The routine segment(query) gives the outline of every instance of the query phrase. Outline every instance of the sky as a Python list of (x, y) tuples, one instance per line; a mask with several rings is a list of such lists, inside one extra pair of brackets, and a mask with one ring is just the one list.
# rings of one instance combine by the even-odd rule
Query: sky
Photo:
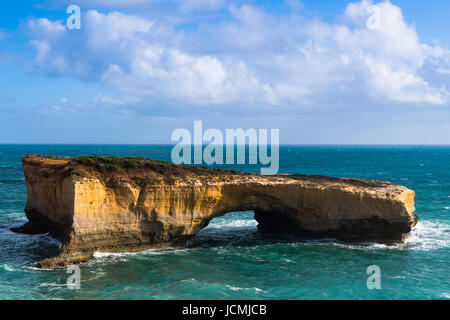
[[(24, 0), (20, 1), (2, 1), (0, 5), (0, 143), (73, 143), (138, 144), (171, 143), (171, 133), (180, 127), (193, 131), (194, 120), (203, 120), (203, 128), (232, 129), (280, 129), (280, 143), (287, 144), (450, 144), (450, 2), (446, 0), (423, 1), (405, 0), (388, 1), (300, 0), (227, 0)], [(69, 29), (65, 23), (70, 16), (66, 11), (70, 4), (81, 8), (81, 29)]]

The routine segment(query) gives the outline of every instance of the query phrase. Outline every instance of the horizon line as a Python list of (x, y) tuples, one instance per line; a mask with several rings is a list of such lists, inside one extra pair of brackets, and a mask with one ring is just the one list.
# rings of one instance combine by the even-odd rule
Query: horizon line
[[(175, 143), (0, 143), (0, 146), (28, 146), (48, 146), (52, 145), (55, 146), (96, 146), (175, 146), (179, 144)], [(395, 144), (383, 143), (316, 143), (301, 143), (297, 144), (289, 143), (280, 143), (279, 146), (450, 146), (450, 144), (427, 144), (399, 143)], [(256, 146), (253, 144), (231, 144), (237, 146)], [(191, 146), (200, 146), (197, 144), (191, 144)], [(211, 144), (202, 144), (202, 146), (206, 146)], [(266, 145), (270, 146), (273, 144), (269, 143)], [(223, 146), (227, 146), (229, 145), (224, 143)]]

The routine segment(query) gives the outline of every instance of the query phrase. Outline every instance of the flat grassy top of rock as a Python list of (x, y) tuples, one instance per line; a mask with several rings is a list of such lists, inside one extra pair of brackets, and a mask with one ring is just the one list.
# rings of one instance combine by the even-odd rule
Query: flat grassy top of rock
[(95, 155), (90, 156), (81, 156), (71, 159), (71, 163), (74, 163), (89, 167), (95, 168), (102, 172), (113, 172), (121, 169), (136, 170), (148, 169), (158, 173), (164, 174), (185, 175), (191, 173), (204, 175), (216, 174), (244, 174), (235, 170), (231, 170), (213, 169), (206, 167), (188, 166), (178, 165), (164, 161), (149, 159), (141, 157), (103, 157)]
[[(36, 164), (43, 167), (41, 174), (45, 177), (49, 177), (55, 174), (65, 176), (68, 174), (81, 177), (91, 175), (98, 176), (108, 180), (111, 178), (118, 179), (126, 179), (127, 177), (136, 183), (161, 177), (166, 179), (190, 177), (194, 176), (201, 177), (208, 179), (213, 177), (254, 176), (260, 176), (259, 174), (253, 173), (245, 173), (234, 170), (213, 169), (206, 167), (179, 165), (168, 162), (140, 157), (105, 157), (96, 155), (80, 156), (72, 158), (68, 157), (49, 156), (39, 155), (28, 155), (23, 159), (24, 162)], [(356, 179), (334, 178), (322, 176), (313, 176), (297, 174), (291, 175), (285, 175), (282, 174), (273, 176), (264, 176), (265, 179), (292, 179), (300, 181), (304, 183), (331, 184), (344, 184), (355, 187), (366, 188), (384, 188), (388, 187), (392, 188), (398, 186), (388, 182)]]

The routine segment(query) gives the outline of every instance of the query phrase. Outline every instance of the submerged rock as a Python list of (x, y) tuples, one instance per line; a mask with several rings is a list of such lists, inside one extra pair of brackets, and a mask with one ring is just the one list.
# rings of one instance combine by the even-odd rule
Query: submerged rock
[(186, 241), (208, 225), (210, 220), (229, 212), (254, 210), (260, 232), (279, 235), (288, 234), (308, 239), (333, 238), (348, 242), (374, 242), (388, 244), (403, 242), (418, 220), (414, 213), (414, 192), (405, 187), (385, 182), (298, 175), (263, 176), (255, 174), (174, 165), (169, 163), (139, 158), (64, 157), (29, 155), (23, 158), (23, 163), (28, 197), (25, 211), (29, 222), (13, 231), (33, 234), (48, 233), (61, 241), (59, 256), (46, 259), (39, 263), (40, 267), (53, 268), (88, 261), (96, 250), (107, 252), (125, 252), (138, 251), (154, 248), (168, 248), (184, 246)]

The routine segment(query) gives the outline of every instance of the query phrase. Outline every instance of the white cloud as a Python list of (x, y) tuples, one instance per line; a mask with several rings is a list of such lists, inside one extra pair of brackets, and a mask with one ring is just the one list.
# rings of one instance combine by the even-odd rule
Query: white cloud
[(370, 54), (375, 58), (383, 60), (389, 59), (396, 67), (404, 69), (417, 68), (421, 67), (427, 55), (426, 48), (419, 41), (419, 37), (413, 26), (407, 25), (399, 7), (393, 5), (389, 2), (382, 2), (372, 6), (378, 9), (380, 19), (378, 28), (374, 30), (368, 29), (366, 23), (371, 14), (366, 10), (371, 6), (371, 2), (365, 0), (359, 3), (349, 4), (344, 14), (347, 19), (357, 24), (357, 28), (352, 31), (341, 35), (340, 42), (349, 48), (353, 48), (358, 47)]
[(129, 93), (147, 96), (152, 96), (164, 99), (183, 101), (187, 104), (205, 105), (212, 104), (221, 104), (237, 102), (255, 103), (253, 102), (272, 103), (276, 101), (276, 93), (270, 86), (262, 84), (258, 79), (250, 74), (244, 63), (235, 61), (226, 64), (216, 58), (207, 55), (195, 56), (186, 54), (174, 49), (154, 48), (149, 47), (142, 50), (136, 57), (131, 66), (130, 70), (126, 73), (119, 65), (111, 64), (103, 75), (102, 79), (105, 83)]
[(92, 102), (96, 104), (109, 105), (124, 105), (123, 101), (122, 101), (119, 99), (111, 97), (107, 95), (101, 94), (99, 94), (93, 98), (92, 101)]
[(127, 105), (131, 101), (126, 101), (121, 98), (113, 97), (102, 93), (100, 93), (90, 98), (85, 98), (79, 99), (75, 97), (69, 98), (62, 98), (56, 101), (53, 101), (37, 110), (38, 114), (53, 115), (86, 115), (105, 112), (112, 115), (115, 114), (123, 114), (127, 111), (123, 107)]
[(370, 83), (374, 94), (379, 93), (394, 101), (416, 103), (439, 104), (443, 104), (447, 102), (449, 95), (445, 89), (437, 89), (432, 87), (425, 81), (421, 78), (411, 73), (400, 71), (395, 71), (387, 64), (374, 61), (370, 58), (366, 58), (366, 63), (371, 74)]
[(27, 25), (28, 29), (32, 32), (34, 36), (41, 37), (50, 38), (61, 37), (66, 33), (66, 29), (62, 22), (63, 21), (51, 21), (45, 18), (38, 19), (34, 19), (29, 21)]
[[(429, 59), (443, 56), (443, 52), (424, 44), (420, 43), (418, 35), (413, 26), (407, 25), (399, 8), (386, 1), (374, 5), (380, 12), (380, 23), (378, 28), (373, 30), (367, 28), (366, 22), (370, 14), (367, 9), (373, 3), (365, 0), (361, 2), (349, 4), (344, 14), (345, 18), (355, 24), (355, 27), (343, 25), (330, 25), (317, 22), (309, 26), (307, 33), (315, 47), (315, 52), (309, 48), (304, 48), (309, 54), (331, 66), (325, 72), (345, 77), (355, 76), (357, 81), (365, 81), (365, 89), (369, 96), (400, 102), (438, 104), (445, 104), (450, 96), (445, 88), (434, 88), (418, 75), (425, 62)], [(342, 70), (339, 66), (339, 60), (343, 61), (346, 67)]]
[(85, 13), (86, 17), (86, 26), (85, 28), (89, 30), (87, 36), (88, 46), (93, 50), (111, 49), (109, 45), (120, 46), (124, 46), (141, 35), (144, 35), (149, 32), (153, 22), (139, 17), (127, 15), (117, 12), (113, 12), (106, 15), (100, 13), (94, 10)]
[[(414, 26), (407, 24), (400, 9), (389, 2), (374, 4), (381, 16), (379, 28), (372, 30), (366, 27), (371, 1), (349, 4), (344, 14), (344, 23), (331, 25), (317, 20), (309, 20), (294, 13), (284, 16), (275, 16), (253, 6), (229, 7), (229, 17), (225, 22), (205, 24), (193, 31), (180, 31), (177, 25), (169, 25), (164, 21), (115, 12), (104, 14), (94, 10), (85, 12), (82, 30), (78, 34), (67, 30), (61, 22), (44, 19), (32, 20), (27, 24), (33, 38), (31, 44), (37, 49), (36, 65), (50, 72), (86, 79), (96, 79), (123, 92), (154, 101), (171, 101), (187, 105), (241, 105), (258, 104), (272, 106), (300, 106), (319, 105), (331, 97), (343, 103), (350, 103), (355, 95), (362, 95), (373, 101), (387, 101), (399, 103), (444, 104), (448, 102), (449, 94), (445, 87), (427, 80), (422, 73), (425, 65), (429, 65), (434, 73), (446, 74), (449, 69), (450, 55), (447, 50), (421, 43)], [(222, 1), (192, 0), (184, 4), (190, 8), (222, 6)]]

